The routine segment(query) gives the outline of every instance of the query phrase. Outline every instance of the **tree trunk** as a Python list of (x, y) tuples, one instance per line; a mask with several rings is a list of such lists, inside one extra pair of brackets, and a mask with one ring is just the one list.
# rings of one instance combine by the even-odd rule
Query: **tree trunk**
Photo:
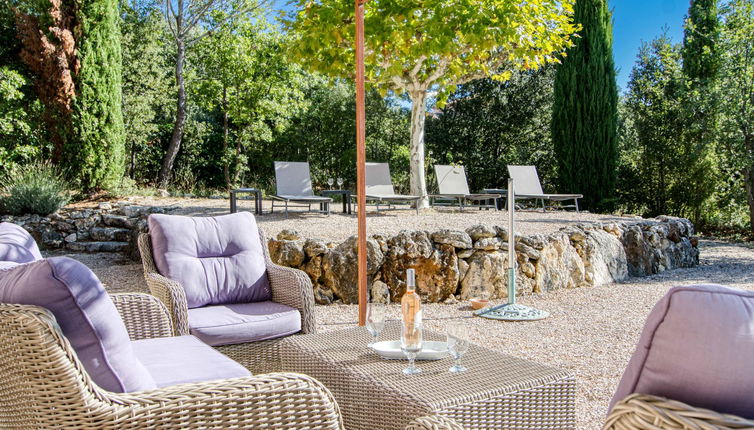
[[(744, 171), (744, 175), (746, 195), (749, 208), (750, 224), (750, 230), (753, 236), (754, 234), (754, 165), (750, 161)], [(744, 136), (744, 146), (748, 154), (752, 154), (752, 146), (754, 146), (754, 137), (748, 136)]]
[(410, 96), (412, 101), (411, 122), (410, 168), (410, 191), (412, 195), (422, 196), (418, 203), (420, 208), (424, 208), (428, 207), (428, 196), (426, 182), (425, 157), (425, 150), (424, 139), (426, 116), (426, 91), (411, 91)]
[(230, 160), (228, 158), (228, 119), (227, 96), (227, 88), (223, 87), (223, 98), (222, 102), (223, 110), (223, 148), (224, 174), (226, 185), (229, 190), (231, 189), (231, 181), (229, 169)]
[(166, 188), (170, 180), (174, 163), (180, 148), (186, 117), (186, 101), (185, 86), (183, 72), (185, 57), (185, 46), (183, 40), (177, 40), (177, 47), (175, 75), (178, 89), (178, 93), (176, 117), (173, 131), (169, 145), (163, 159), (162, 166), (159, 174), (158, 185), (161, 188)]

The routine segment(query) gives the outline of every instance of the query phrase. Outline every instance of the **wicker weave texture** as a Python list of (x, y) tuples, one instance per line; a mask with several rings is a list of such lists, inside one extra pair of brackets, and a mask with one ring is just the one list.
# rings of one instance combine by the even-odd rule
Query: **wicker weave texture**
[(337, 405), (328, 390), (310, 377), (294, 374), (274, 374), (182, 385), (132, 394), (116, 394), (102, 390), (93, 383), (47, 310), (34, 306), (0, 304), (0, 428), (7, 429), (216, 429), (342, 429)]
[(119, 293), (110, 295), (125, 325), (131, 340), (136, 340), (159, 337), (166, 337), (173, 336), (173, 328), (170, 315), (162, 302), (155, 297), (147, 294), (137, 293)]
[(741, 429), (754, 430), (754, 420), (750, 420), (731, 415), (722, 414), (706, 409), (693, 407), (684, 403), (655, 396), (640, 394), (632, 394), (614, 406), (602, 430), (726, 430)]
[[(364, 328), (353, 328), (329, 333), (289, 337), (281, 343), (281, 362), (284, 370), (305, 373), (324, 383), (333, 393), (343, 411), (346, 427), (350, 429), (401, 429), (410, 425), (411, 420), (424, 416), (441, 415), (468, 429), (575, 429), (575, 380), (568, 372), (507, 356), (474, 345), (463, 360), (469, 371), (456, 375), (447, 372), (451, 362), (447, 360), (419, 362), (422, 374), (410, 377), (405, 376), (400, 372), (406, 365), (406, 361), (381, 359), (368, 349), (369, 336)], [(389, 324), (383, 339), (398, 339), (398, 324)], [(429, 340), (440, 340), (445, 338), (436, 333), (426, 332), (424, 337)]]

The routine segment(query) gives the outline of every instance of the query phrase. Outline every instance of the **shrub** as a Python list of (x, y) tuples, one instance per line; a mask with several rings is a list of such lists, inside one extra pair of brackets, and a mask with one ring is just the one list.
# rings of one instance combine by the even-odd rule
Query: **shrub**
[(68, 186), (61, 174), (55, 167), (47, 163), (33, 163), (14, 168), (3, 177), (2, 186), (0, 190), (0, 211), (14, 215), (29, 214), (47, 215), (58, 210), (66, 204), (69, 199)]

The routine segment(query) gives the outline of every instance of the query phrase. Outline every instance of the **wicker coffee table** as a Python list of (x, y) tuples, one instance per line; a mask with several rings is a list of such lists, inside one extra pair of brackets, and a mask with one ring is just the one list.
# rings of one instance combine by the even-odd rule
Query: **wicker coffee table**
[[(441, 416), (449, 418), (467, 429), (531, 430), (536, 429), (575, 429), (575, 379), (568, 372), (502, 354), (477, 346), (472, 346), (462, 361), (470, 370), (459, 375), (447, 372), (453, 361), (449, 358), (437, 361), (417, 361), (423, 373), (406, 377), (400, 372), (407, 365), (407, 361), (382, 359), (366, 347), (371, 338), (364, 327), (355, 328), (317, 334), (292, 336), (281, 342), (281, 358), (284, 371), (300, 372), (314, 377), (331, 390), (340, 406), (346, 428), (350, 430), (404, 429), (412, 419), (427, 416)], [(380, 336), (380, 340), (399, 339), (399, 325), (392, 322)], [(444, 340), (444, 336), (431, 332), (425, 332), (425, 340)]]

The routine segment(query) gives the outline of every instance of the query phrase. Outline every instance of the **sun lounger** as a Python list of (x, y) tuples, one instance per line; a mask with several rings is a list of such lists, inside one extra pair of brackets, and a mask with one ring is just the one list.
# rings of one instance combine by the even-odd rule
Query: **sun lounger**
[(434, 165), (439, 192), (440, 193), (430, 196), (432, 207), (439, 205), (436, 201), (458, 202), (460, 209), (463, 210), (466, 202), (472, 202), (472, 205), (480, 208), (493, 208), (497, 210), (496, 200), (501, 196), (498, 194), (470, 194), (464, 166)]
[(272, 208), (271, 212), (274, 212), (275, 202), (284, 202), (286, 217), (288, 214), (289, 203), (297, 203), (307, 207), (310, 212), (312, 204), (319, 204), (321, 209), (315, 212), (325, 213), (329, 216), (330, 208), (331, 198), (323, 197), (314, 195), (312, 188), (309, 162), (294, 162), (274, 161), (277, 193), (272, 196)]
[(388, 163), (383, 163), (367, 162), (365, 167), (366, 191), (366, 200), (376, 202), (377, 211), (379, 212), (381, 204), (387, 203), (389, 209), (393, 203), (409, 203), (414, 202), (417, 215), (419, 211), (418, 203), (422, 196), (404, 195), (395, 193), (391, 178), (389, 167)]
[(550, 201), (557, 201), (559, 202), (573, 200), (574, 205), (560, 205), (561, 208), (574, 207), (577, 213), (579, 210), (578, 203), (578, 199), (584, 196), (581, 194), (545, 194), (542, 189), (538, 174), (535, 166), (523, 166), (509, 165), (507, 166), (510, 177), (513, 178), (515, 186), (515, 195), (516, 199), (529, 199), (540, 200), (542, 203), (542, 210), (546, 209), (545, 200)]

